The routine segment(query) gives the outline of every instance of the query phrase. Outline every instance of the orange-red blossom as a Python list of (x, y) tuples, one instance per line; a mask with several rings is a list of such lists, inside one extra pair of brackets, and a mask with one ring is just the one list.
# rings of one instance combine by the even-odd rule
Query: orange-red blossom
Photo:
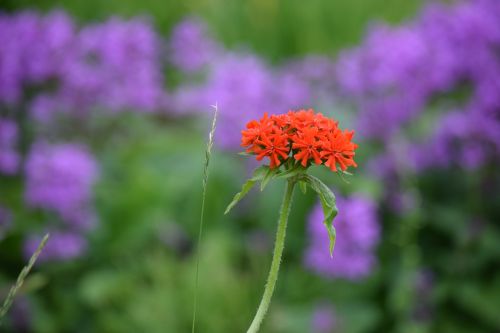
[(337, 167), (344, 171), (350, 166), (357, 167), (354, 158), (357, 145), (352, 142), (354, 131), (341, 130), (338, 126), (338, 122), (326, 117), (320, 113), (315, 113), (313, 109), (308, 110), (290, 111), (285, 114), (273, 115), (269, 117), (267, 113), (258, 121), (254, 120), (250, 121), (242, 132), (242, 140), (241, 145), (246, 148), (246, 152), (257, 155), (257, 160), (262, 160), (265, 156), (270, 160), (270, 168), (276, 168), (292, 157), (305, 168), (312, 163), (325, 165), (333, 171), (337, 171)]

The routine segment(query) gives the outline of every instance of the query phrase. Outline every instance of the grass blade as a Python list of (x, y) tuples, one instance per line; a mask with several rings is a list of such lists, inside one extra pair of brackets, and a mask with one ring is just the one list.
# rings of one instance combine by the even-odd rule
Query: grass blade
[(212, 106), (214, 110), (214, 115), (205, 154), (205, 157), (203, 173), (202, 194), (202, 200), (200, 218), (198, 237), (197, 245), (196, 249), (197, 253), (196, 258), (196, 268), (195, 279), (194, 296), (193, 305), (192, 328), (192, 333), (195, 333), (195, 328), (197, 308), (197, 298), (198, 288), (199, 272), (200, 254), (199, 247), (201, 243), (203, 227), (204, 215), (205, 201), (207, 184), (208, 178), (208, 170), (212, 147), (213, 146), (218, 110), (217, 102), (216, 104)]
[(23, 284), (25, 279), (29, 273), (39, 256), (41, 252), (45, 246), (49, 237), (49, 234), (46, 234), (43, 238), (38, 247), (34, 253), (31, 257), (27, 265), (23, 268), (18, 277), (15, 284), (10, 289), (6, 299), (3, 304), (0, 310), (0, 325), (1, 327), (2, 320), (7, 313), (18, 291)]

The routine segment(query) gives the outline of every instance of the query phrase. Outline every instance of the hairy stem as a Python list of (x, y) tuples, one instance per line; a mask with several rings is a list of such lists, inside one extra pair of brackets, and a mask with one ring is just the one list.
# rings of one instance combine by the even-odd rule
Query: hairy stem
[(287, 183), (280, 211), (273, 256), (270, 270), (264, 292), (259, 307), (247, 333), (257, 333), (269, 307), (274, 290), (277, 281), (281, 259), (285, 243), (286, 229), (289, 214), (292, 200), (293, 191), (295, 184), (295, 179), (290, 179)]

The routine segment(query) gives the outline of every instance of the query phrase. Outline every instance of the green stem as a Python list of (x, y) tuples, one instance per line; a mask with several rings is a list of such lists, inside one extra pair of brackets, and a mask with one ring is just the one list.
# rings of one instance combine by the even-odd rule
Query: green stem
[(293, 191), (295, 184), (295, 179), (291, 179), (287, 182), (286, 186), (279, 217), (278, 226), (276, 237), (275, 244), (271, 266), (264, 292), (259, 307), (247, 333), (257, 333), (269, 307), (278, 276), (280, 264), (285, 242), (286, 230), (287, 223), (291, 205)]
[(22, 286), (26, 277), (29, 273), (39, 256), (46, 244), (50, 234), (46, 234), (43, 238), (38, 247), (34, 253), (31, 257), (28, 263), (22, 270), (17, 279), (15, 284), (11, 288), (3, 305), (0, 309), (0, 325), (1, 327), (3, 317), (6, 315), (10, 307), (11, 306), (18, 291)]

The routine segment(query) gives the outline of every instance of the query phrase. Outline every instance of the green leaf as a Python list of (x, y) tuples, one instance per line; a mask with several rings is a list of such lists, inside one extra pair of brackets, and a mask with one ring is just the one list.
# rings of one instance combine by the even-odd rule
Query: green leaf
[(273, 169), (269, 168), (268, 169), (263, 178), (261, 182), (260, 190), (263, 191), (266, 186), (271, 179), (278, 174), (278, 168)]
[(255, 184), (257, 182), (263, 179), (268, 172), (269, 168), (267, 165), (263, 165), (254, 170), (253, 176), (244, 183), (242, 187), (241, 191), (236, 194), (231, 202), (227, 207), (224, 213), (225, 214), (229, 213), (230, 210), (246, 195)]
[(319, 195), (323, 210), (324, 214), (324, 219), (323, 223), (327, 229), (330, 241), (329, 252), (330, 250), (330, 256), (333, 256), (333, 252), (335, 244), (336, 238), (336, 232), (333, 226), (333, 220), (337, 214), (338, 210), (336, 206), (336, 200), (334, 195), (330, 189), (319, 179), (311, 175), (303, 174), (300, 178), (301, 181), (304, 181)]

